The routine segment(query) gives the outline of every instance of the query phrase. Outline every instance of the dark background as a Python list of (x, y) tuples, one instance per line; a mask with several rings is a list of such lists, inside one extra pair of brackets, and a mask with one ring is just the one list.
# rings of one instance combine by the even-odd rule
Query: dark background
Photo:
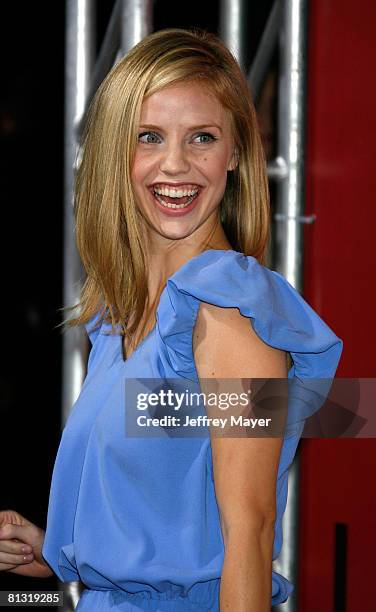
[[(0, 377), (0, 510), (13, 509), (44, 529), (46, 524), (50, 480), (60, 435), (61, 366), (62, 332), (55, 327), (61, 322), (59, 310), (62, 306), (63, 189), (65, 2), (50, 3), (2, 3), (1, 27), (2, 91), (0, 103), (1, 170), (1, 229), (2, 294), (1, 307), (2, 343)], [(154, 28), (198, 26), (218, 33), (219, 1), (189, 1), (189, 10), (181, 11), (177, 3), (157, 0), (154, 4)], [(37, 579), (24, 578), (3, 571), (0, 575), (0, 590), (51, 590), (59, 588), (56, 579)], [(251, 34), (248, 41), (248, 65), (250, 65), (271, 6), (271, 1), (260, 0), (252, 5), (252, 18), (248, 19)], [(97, 10), (97, 48), (98, 50), (114, 3), (101, 1)]]

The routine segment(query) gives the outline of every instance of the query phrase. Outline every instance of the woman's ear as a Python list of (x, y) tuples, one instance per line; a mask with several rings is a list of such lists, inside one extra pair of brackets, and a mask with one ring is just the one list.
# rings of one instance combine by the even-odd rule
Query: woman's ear
[(235, 148), (232, 156), (228, 165), (228, 171), (232, 171), (238, 166), (239, 162), (239, 157), (238, 150)]

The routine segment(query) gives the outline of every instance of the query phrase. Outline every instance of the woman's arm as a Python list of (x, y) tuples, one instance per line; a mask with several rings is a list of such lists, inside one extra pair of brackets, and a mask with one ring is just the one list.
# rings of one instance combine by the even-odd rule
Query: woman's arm
[[(212, 436), (211, 442), (216, 496), (219, 508), (225, 548), (224, 562), (221, 579), (220, 612), (269, 612), (271, 606), (272, 556), (276, 510), (276, 483), (280, 454), (283, 440), (279, 437), (231, 437), (231, 428), (226, 437)], [(222, 379), (259, 378), (285, 378), (287, 374), (286, 353), (264, 343), (253, 330), (249, 319), (242, 316), (237, 308), (222, 308), (209, 304), (201, 303), (193, 335), (193, 348), (197, 371), (200, 379), (215, 378), (220, 388)], [(205, 380), (200, 386), (204, 392)]]

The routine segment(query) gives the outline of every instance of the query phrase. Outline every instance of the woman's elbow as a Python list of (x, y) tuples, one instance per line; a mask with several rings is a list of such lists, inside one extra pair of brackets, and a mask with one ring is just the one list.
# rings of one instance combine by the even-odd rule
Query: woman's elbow
[(274, 538), (274, 534), (276, 518), (276, 513), (274, 509), (269, 511), (243, 514), (240, 512), (230, 520), (221, 520), (222, 533), (225, 546), (227, 546), (232, 542), (239, 542), (253, 541), (256, 539), (265, 540), (269, 540), (270, 537)]

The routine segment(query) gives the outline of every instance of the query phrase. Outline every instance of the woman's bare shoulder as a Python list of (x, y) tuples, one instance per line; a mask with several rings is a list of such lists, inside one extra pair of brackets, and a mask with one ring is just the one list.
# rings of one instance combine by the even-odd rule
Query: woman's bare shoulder
[(287, 353), (264, 342), (255, 332), (252, 325), (252, 319), (241, 314), (238, 308), (224, 307), (202, 302), (199, 308), (193, 331), (193, 351), (197, 370), (200, 378), (221, 377), (225, 378), (256, 377), (285, 377), (287, 373)]

